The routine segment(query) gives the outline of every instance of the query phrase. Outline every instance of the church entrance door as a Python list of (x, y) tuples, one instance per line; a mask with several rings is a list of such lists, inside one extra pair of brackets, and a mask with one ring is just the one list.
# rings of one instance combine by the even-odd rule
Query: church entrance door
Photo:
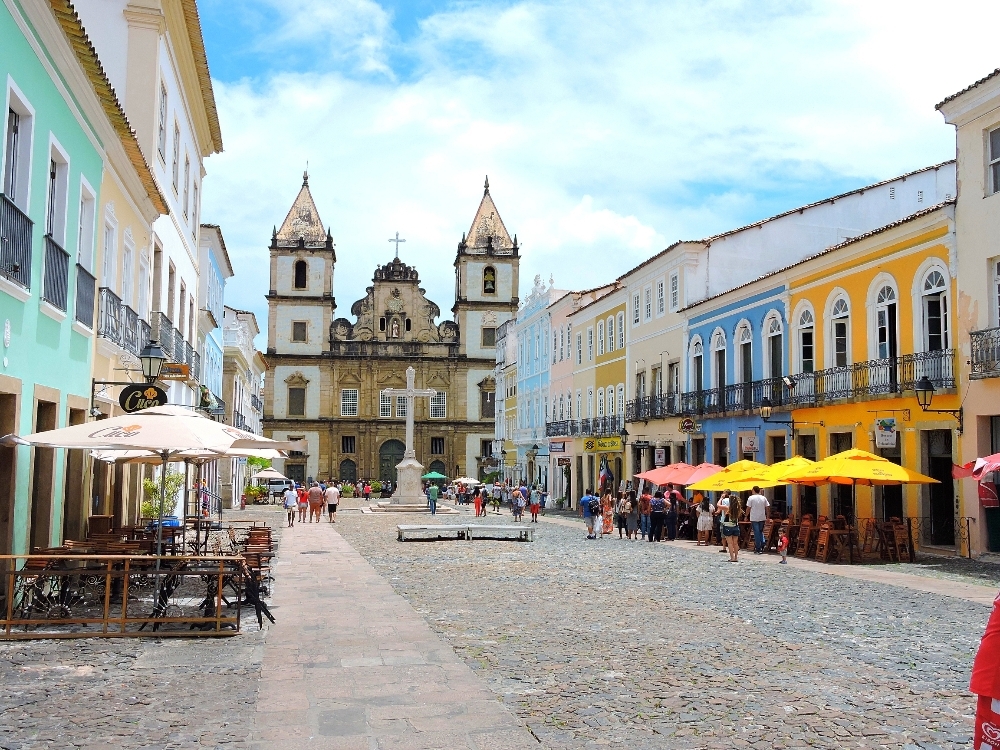
[(381, 446), (379, 453), (379, 480), (382, 482), (390, 481), (395, 489), (397, 481), (396, 465), (402, 461), (404, 455), (405, 447), (401, 441), (395, 440), (389, 440)]

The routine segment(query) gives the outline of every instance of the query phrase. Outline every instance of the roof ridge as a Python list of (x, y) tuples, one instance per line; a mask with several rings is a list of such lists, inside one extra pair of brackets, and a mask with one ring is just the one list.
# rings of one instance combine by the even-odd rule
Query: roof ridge
[(961, 90), (947, 97), (934, 106), (937, 111), (944, 105), (977, 87), (996, 76), (1000, 74), (1000, 68), (996, 68), (992, 73), (990, 73)]

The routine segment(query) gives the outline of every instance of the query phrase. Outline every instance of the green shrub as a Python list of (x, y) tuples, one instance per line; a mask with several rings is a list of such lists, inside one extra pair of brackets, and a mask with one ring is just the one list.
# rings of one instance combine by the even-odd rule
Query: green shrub
[[(158, 518), (160, 511), (160, 479), (143, 479), (143, 487), (145, 499), (140, 504), (140, 516), (146, 518)], [(180, 472), (167, 470), (165, 478), (165, 501), (163, 507), (164, 515), (171, 515), (176, 504), (177, 496), (184, 485), (184, 475)]]

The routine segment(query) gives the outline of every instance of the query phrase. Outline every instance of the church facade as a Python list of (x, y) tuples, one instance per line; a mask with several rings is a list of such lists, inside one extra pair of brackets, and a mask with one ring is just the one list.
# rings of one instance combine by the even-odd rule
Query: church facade
[(417, 270), (396, 257), (374, 269), (371, 283), (351, 306), (349, 317), (339, 315), (334, 292), (336, 252), (331, 233), (321, 221), (306, 178), (287, 216), (271, 237), (267, 364), (263, 433), (276, 439), (304, 440), (307, 450), (273, 464), (292, 479), (377, 479), (396, 482), (395, 466), (403, 459), (406, 412), (406, 398), (381, 395), (385, 388), (405, 388), (407, 366), (416, 369), (416, 388), (436, 390), (436, 396), (414, 400), (416, 458), (427, 468), (452, 477), (467, 475), (480, 478), (496, 468), (492, 454), (495, 411), (495, 341), (497, 328), (517, 315), (519, 254), (516, 236), (509, 236), (489, 192), (488, 180), (471, 228), (458, 245), (454, 263), (455, 295), (451, 319), (442, 320), (439, 305), (427, 298)]

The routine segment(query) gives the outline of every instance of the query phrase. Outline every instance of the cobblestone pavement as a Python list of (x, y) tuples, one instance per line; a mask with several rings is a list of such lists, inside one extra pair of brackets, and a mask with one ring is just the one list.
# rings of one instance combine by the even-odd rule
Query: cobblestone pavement
[[(759, 564), (750, 554), (731, 566), (724, 555), (614, 539), (588, 541), (581, 530), (539, 523), (534, 543), (480, 541), (396, 542), (394, 528), (401, 518), (390, 515), (344, 516), (337, 529), (450, 643), (547, 747), (714, 748), (968, 748), (974, 700), (966, 690), (971, 662), (989, 611), (981, 604), (783, 566)], [(489, 523), (508, 522), (510, 517), (490, 516)]]

